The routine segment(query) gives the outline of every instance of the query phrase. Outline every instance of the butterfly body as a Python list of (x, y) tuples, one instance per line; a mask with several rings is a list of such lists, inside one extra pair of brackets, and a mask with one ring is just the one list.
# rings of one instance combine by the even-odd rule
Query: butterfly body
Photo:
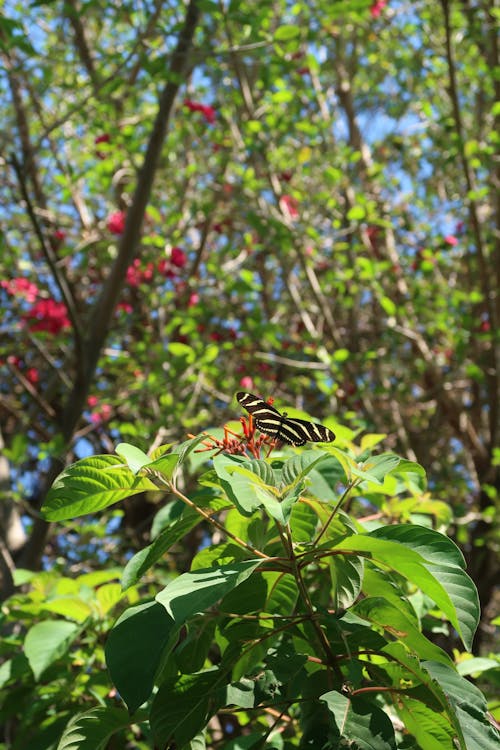
[(275, 440), (298, 446), (303, 445), (307, 442), (332, 442), (335, 438), (334, 433), (322, 424), (310, 422), (305, 420), (287, 417), (286, 412), (281, 413), (274, 407), (262, 399), (252, 394), (240, 391), (237, 395), (238, 402), (252, 415), (255, 425), (260, 432), (270, 436)]

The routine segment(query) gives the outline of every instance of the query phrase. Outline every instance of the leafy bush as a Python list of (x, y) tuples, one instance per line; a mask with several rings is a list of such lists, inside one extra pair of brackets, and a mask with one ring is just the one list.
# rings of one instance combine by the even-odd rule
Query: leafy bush
[[(56, 480), (43, 509), (46, 520), (61, 521), (99, 510), (135, 493), (162, 489), (173, 498), (158, 512), (153, 542), (130, 559), (121, 576), (127, 607), (110, 630), (105, 646), (105, 660), (118, 695), (107, 687), (103, 671), (102, 641), (110, 608), (123, 596), (109, 580), (113, 573), (70, 581), (48, 573), (33, 575), (34, 592), (10, 600), (10, 615), (28, 613), (35, 621), (23, 636), (12, 636), (11, 644), (24, 642), (24, 653), (2, 667), (2, 683), (9, 695), (2, 712), (9, 719), (28, 693), (28, 679), (41, 681), (38, 702), (28, 708), (20, 736), (31, 737), (31, 747), (55, 747), (54, 736), (63, 732), (57, 748), (104, 748), (112, 734), (137, 747), (332, 748), (351, 745), (362, 748), (496, 748), (499, 737), (487, 719), (485, 696), (459, 673), (450, 657), (429, 636), (451, 625), (469, 650), (480, 613), (475, 586), (464, 570), (463, 556), (451, 540), (431, 526), (442, 522), (443, 503), (419, 502), (425, 477), (422, 467), (389, 453), (372, 456), (344, 438), (344, 451), (335, 446), (258, 458), (247, 455), (248, 437), (241, 454), (215, 453), (211, 468), (200, 476), (192, 493), (182, 488), (188, 466), (200, 461), (200, 438), (147, 455), (125, 443), (117, 447), (117, 454), (86, 458), (68, 467)], [(163, 558), (198, 526), (204, 540), (187, 571), (171, 579), (154, 597), (139, 582), (154, 569), (164, 577)], [(382, 525), (381, 518), (397, 501), (408, 522)], [(85, 674), (78, 673), (78, 649), (93, 649), (96, 656)], [(382, 513), (363, 517), (363, 510), (376, 504)], [(129, 711), (115, 703), (121, 696)]]

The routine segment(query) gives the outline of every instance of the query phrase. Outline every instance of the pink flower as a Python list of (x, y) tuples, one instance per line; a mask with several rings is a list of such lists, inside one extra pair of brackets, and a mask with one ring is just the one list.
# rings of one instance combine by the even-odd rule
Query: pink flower
[(23, 320), (28, 324), (28, 328), (33, 332), (38, 331), (45, 331), (54, 334), (58, 334), (61, 330), (70, 326), (70, 322), (67, 313), (66, 304), (57, 302), (52, 299), (39, 299), (27, 313), (23, 315)]
[(193, 112), (200, 112), (209, 124), (214, 124), (216, 117), (216, 113), (214, 108), (208, 105), (204, 105), (200, 103), (193, 101), (189, 99), (184, 100), (183, 105)]
[(199, 295), (195, 292), (194, 292), (190, 294), (188, 302), (188, 307), (192, 307), (196, 305), (199, 301)]
[(92, 413), (90, 417), (91, 421), (95, 424), (98, 424), (103, 421), (107, 419), (111, 416), (112, 409), (109, 404), (102, 404), (99, 410)]
[(133, 308), (131, 304), (126, 302), (119, 302), (117, 305), (117, 310), (123, 311), (124, 313), (129, 314), (133, 312)]
[(279, 202), (281, 209), (285, 215), (292, 219), (296, 219), (299, 215), (298, 206), (299, 205), (297, 199), (292, 196), (288, 195), (282, 195)]
[(253, 379), (249, 376), (245, 376), (240, 379), (239, 383), (241, 387), (246, 389), (247, 390), (253, 390), (254, 386), (254, 384)]
[(21, 296), (29, 302), (32, 303), (36, 300), (39, 291), (37, 286), (24, 277), (18, 277), (11, 280), (0, 280), (0, 286), (13, 296)]
[(92, 408), (96, 406), (98, 402), (98, 397), (94, 395), (92, 395), (87, 398), (87, 405)]
[(376, 18), (380, 16), (382, 11), (387, 4), (387, 0), (375, 0), (370, 7), (370, 13), (372, 18)]
[(173, 247), (171, 251), (171, 255), (170, 257), (171, 263), (175, 266), (179, 268), (183, 268), (187, 261), (186, 255), (182, 249), (178, 247)]
[(119, 235), (123, 233), (125, 226), (125, 213), (122, 211), (118, 211), (109, 215), (107, 221), (106, 225), (109, 231), (114, 234)]
[(452, 246), (456, 246), (458, 243), (458, 239), (453, 235), (448, 235), (444, 237), (444, 242)]

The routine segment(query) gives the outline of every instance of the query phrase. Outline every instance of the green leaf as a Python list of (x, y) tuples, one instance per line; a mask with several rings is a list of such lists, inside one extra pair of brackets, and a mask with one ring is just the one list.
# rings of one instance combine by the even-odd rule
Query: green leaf
[[(460, 632), (460, 625), (457, 617), (457, 613), (452, 601), (446, 590), (425, 566), (425, 560), (417, 552), (397, 542), (382, 540), (370, 535), (364, 535), (358, 534), (347, 538), (343, 540), (333, 548), (344, 553), (350, 551), (364, 553), (376, 562), (396, 571), (424, 591), (441, 609), (456, 629)], [(417, 530), (424, 527), (411, 527)]]
[(33, 625), (27, 632), (24, 643), (24, 651), (34, 675), (37, 680), (50, 665), (67, 653), (71, 644), (80, 631), (80, 627), (71, 622), (60, 620), (46, 620)]
[(364, 462), (361, 467), (353, 467), (351, 470), (352, 475), (364, 479), (366, 479), (377, 484), (382, 484), (382, 481), (386, 474), (393, 471), (397, 467), (401, 460), (399, 456), (391, 453), (385, 453), (378, 456), (375, 456)]
[(144, 548), (137, 553), (129, 560), (124, 569), (122, 579), (122, 588), (125, 590), (136, 583), (175, 543), (181, 539), (199, 523), (201, 522), (202, 518), (196, 511), (190, 509), (186, 509), (181, 517), (161, 532), (152, 544)]
[(248, 475), (246, 470), (241, 473), (232, 472), (231, 469), (238, 465), (245, 469), (245, 465), (249, 460), (238, 456), (229, 456), (220, 454), (214, 457), (213, 464), (221, 485), (229, 498), (243, 515), (249, 516), (255, 510), (261, 506), (261, 501), (257, 495), (255, 482)]
[(48, 521), (58, 521), (71, 519), (83, 515), (96, 512), (133, 495), (146, 491), (159, 489), (147, 478), (134, 476), (128, 468), (124, 467), (121, 459), (111, 455), (101, 455), (90, 458), (83, 459), (69, 466), (57, 477), (47, 495), (41, 511), (44, 518)]
[(151, 726), (157, 747), (164, 748), (173, 744), (177, 747), (182, 748), (204, 728), (210, 717), (209, 706), (214, 712), (214, 695), (217, 687), (222, 687), (222, 681), (220, 671), (215, 669), (191, 675), (183, 675), (173, 683), (168, 682), (161, 686), (153, 701), (150, 718)]
[(282, 25), (277, 28), (274, 34), (274, 40), (281, 42), (285, 42), (296, 38), (301, 33), (299, 25)]
[(113, 734), (119, 730), (130, 726), (130, 717), (125, 709), (108, 707), (97, 707), (73, 716), (68, 723), (57, 746), (57, 750), (104, 750), (108, 745), (108, 741)]
[(153, 688), (154, 678), (160, 662), (160, 658), (170, 640), (178, 632), (178, 627), (164, 609), (157, 602), (148, 602), (137, 606), (127, 609), (118, 620), (110, 632), (105, 648), (106, 661), (111, 677), (121, 696), (132, 714), (149, 698)]
[(286, 461), (282, 468), (282, 477), (283, 481), (287, 486), (299, 481), (310, 473), (315, 466), (326, 459), (330, 459), (330, 455), (326, 451), (310, 450), (306, 450), (294, 456)]
[(462, 676), (481, 674), (491, 669), (498, 669), (500, 666), (500, 662), (494, 659), (481, 657), (473, 657), (460, 662), (456, 665), (458, 673)]
[(370, 703), (357, 697), (350, 698), (335, 691), (331, 691), (320, 696), (320, 700), (325, 702), (334, 719), (340, 741), (337, 747), (354, 746), (359, 750), (396, 750), (397, 747), (392, 724), (386, 713), (374, 703)]
[(422, 702), (402, 693), (398, 696), (397, 711), (404, 724), (407, 731), (414, 736), (422, 750), (456, 750), (455, 733), (452, 726), (447, 718)]
[(467, 750), (497, 750), (500, 745), (500, 734), (488, 719), (486, 701), (482, 693), (468, 680), (462, 677), (452, 668), (441, 663), (425, 662), (423, 666), (434, 680), (439, 684), (450, 702), (463, 734), (463, 748)]
[(444, 651), (429, 641), (420, 631), (417, 625), (409, 616), (396, 606), (381, 597), (364, 598), (351, 608), (351, 612), (383, 629), (389, 636), (402, 641), (421, 659), (428, 659), (448, 664), (451, 660)]
[(480, 608), (477, 590), (474, 583), (464, 570), (465, 563), (462, 553), (454, 543), (447, 537), (427, 527), (405, 524), (382, 527), (370, 533), (370, 537), (398, 542), (420, 554), (427, 569), (446, 591), (452, 602), (456, 611), (455, 621), (450, 619), (452, 623), (459, 633), (466, 648), (470, 650), (480, 615)]
[(179, 626), (196, 613), (204, 612), (218, 601), (226, 594), (248, 578), (257, 567), (263, 563), (262, 559), (243, 561), (221, 566), (215, 569), (211, 568), (192, 572), (184, 573), (169, 584), (156, 596), (156, 600), (163, 606)]
[(118, 455), (125, 460), (133, 474), (137, 474), (141, 468), (151, 463), (152, 459), (140, 449), (127, 443), (121, 443), (116, 446), (115, 450)]
[(329, 560), (329, 565), (332, 584), (332, 605), (334, 610), (345, 609), (351, 606), (358, 596), (361, 589), (361, 584), (363, 579), (364, 563), (363, 558), (355, 556), (349, 556), (337, 555)]

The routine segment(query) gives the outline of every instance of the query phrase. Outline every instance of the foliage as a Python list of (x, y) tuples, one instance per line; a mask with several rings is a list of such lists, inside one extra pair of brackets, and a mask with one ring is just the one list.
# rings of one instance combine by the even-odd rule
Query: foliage
[[(483, 620), (474, 637), (473, 656), (463, 654), (455, 627), (431, 636), (490, 696), (498, 685), (495, 653), (498, 649), (499, 500), (498, 273), (498, 12), (491, 2), (370, 0), (267, 2), (192, 0), (186, 3), (88, 0), (63, 2), (5, 0), (0, 19), (0, 144), (4, 181), (0, 213), (0, 575), (2, 600), (25, 602), (27, 609), (8, 610), (4, 627), (19, 647), (27, 630), (45, 621), (41, 610), (29, 617), (30, 599), (41, 582), (18, 586), (26, 569), (64, 581), (120, 567), (130, 591), (145, 570), (152, 599), (169, 578), (189, 571), (201, 546), (213, 544), (223, 532), (169, 501), (157, 515), (156, 478), (144, 471), (156, 446), (208, 430), (225, 446), (228, 438), (219, 426), (234, 415), (233, 393), (242, 389), (273, 397), (298, 419), (308, 412), (322, 423), (337, 414), (339, 441), (359, 439), (362, 463), (377, 444), (427, 468), (430, 488), (424, 492), (417, 476), (403, 498), (391, 473), (360, 499), (354, 494), (345, 508), (355, 518), (371, 516), (379, 523), (432, 523), (458, 543), (479, 594)], [(184, 495), (208, 504), (221, 486), (239, 514), (264, 508), (278, 524), (292, 523), (301, 481), (279, 503), (270, 464), (215, 458), (213, 473), (199, 486), (196, 477), (207, 452), (181, 459)], [(90, 456), (82, 474), (63, 474), (60, 482), (74, 481), (70, 519), (51, 524), (39, 515), (49, 487), (68, 464)], [(22, 673), (23, 706), (42, 716), (48, 691), (41, 663)], [(335, 505), (338, 468), (324, 460), (302, 478), (312, 478), (315, 496)], [(119, 486), (121, 455), (109, 455), (122, 440), (135, 443), (135, 486)], [(93, 664), (92, 639), (85, 628), (67, 648), (68, 660), (84, 636), (90, 648), (79, 653), (82, 674)], [(100, 520), (77, 514), (91, 511), (84, 478), (104, 483), (92, 502)], [(78, 701), (82, 726), (94, 726), (103, 714)], [(65, 706), (76, 697), (61, 660), (59, 676)], [(333, 452), (343, 471), (361, 480), (364, 472)], [(169, 478), (176, 448), (156, 468)], [(120, 708), (107, 722), (111, 734), (123, 719)], [(93, 611), (97, 629), (107, 632), (108, 618)], [(157, 580), (158, 562), (169, 549), (169, 564)], [(354, 596), (351, 576), (338, 583)], [(370, 567), (364, 562), (363, 586), (369, 586)], [(65, 649), (64, 627), (54, 643)], [(110, 490), (120, 505), (107, 505)], [(262, 484), (248, 495), (256, 475)]]
[[(64, 520), (117, 502), (116, 485), (133, 493), (138, 481), (150, 481), (170, 492), (173, 504), (183, 503), (149, 547), (131, 558), (122, 576), (122, 587), (132, 594), (133, 606), (125, 609), (114, 625), (104, 646), (108, 671), (131, 716), (130, 720), (102, 691), (101, 644), (80, 691), (72, 685), (70, 706), (55, 701), (65, 683), (60, 666), (76, 638), (83, 635), (84, 649), (97, 646), (92, 608), (82, 611), (81, 591), (99, 582), (90, 575), (67, 583), (37, 608), (26, 606), (32, 597), (14, 599), (9, 606), (14, 616), (21, 601), (31, 617), (43, 611), (65, 613), (65, 620), (44, 619), (28, 629), (24, 639), (24, 668), (8, 666), (2, 687), (45, 676), (59, 690), (51, 696), (52, 728), (66, 724), (57, 748), (105, 747), (111, 734), (126, 731), (144, 741), (151, 735), (156, 747), (213, 747), (224, 736), (224, 747), (337, 748), (342, 742), (377, 748), (407, 747), (411, 736), (420, 748), (494, 748), (499, 738), (487, 718), (485, 698), (458, 671), (449, 656), (428, 637), (447, 620), (469, 650), (479, 618), (477, 591), (464, 569), (464, 558), (451, 540), (431, 527), (413, 523), (385, 525), (348, 517), (340, 505), (356, 501), (362, 507), (372, 491), (381, 493), (385, 503), (406, 496), (410, 486), (422, 481), (422, 468), (389, 453), (358, 460), (353, 444), (279, 455), (262, 460), (220, 453), (189, 496), (180, 489), (183, 468), (200, 441), (196, 439), (160, 455), (142, 459), (134, 446), (118, 446), (126, 464), (108, 456), (84, 459), (67, 468), (48, 495), (43, 511), (47, 520)], [(141, 593), (140, 582), (153, 567), (163, 567), (164, 554), (198, 523), (223, 532), (223, 541), (200, 548), (189, 569), (151, 596), (151, 586)], [(97, 589), (97, 602), (111, 605), (121, 599), (115, 584), (106, 583)], [(326, 502), (316, 489), (336, 476), (337, 503)], [(94, 708), (74, 713), (86, 694), (100, 697)]]

